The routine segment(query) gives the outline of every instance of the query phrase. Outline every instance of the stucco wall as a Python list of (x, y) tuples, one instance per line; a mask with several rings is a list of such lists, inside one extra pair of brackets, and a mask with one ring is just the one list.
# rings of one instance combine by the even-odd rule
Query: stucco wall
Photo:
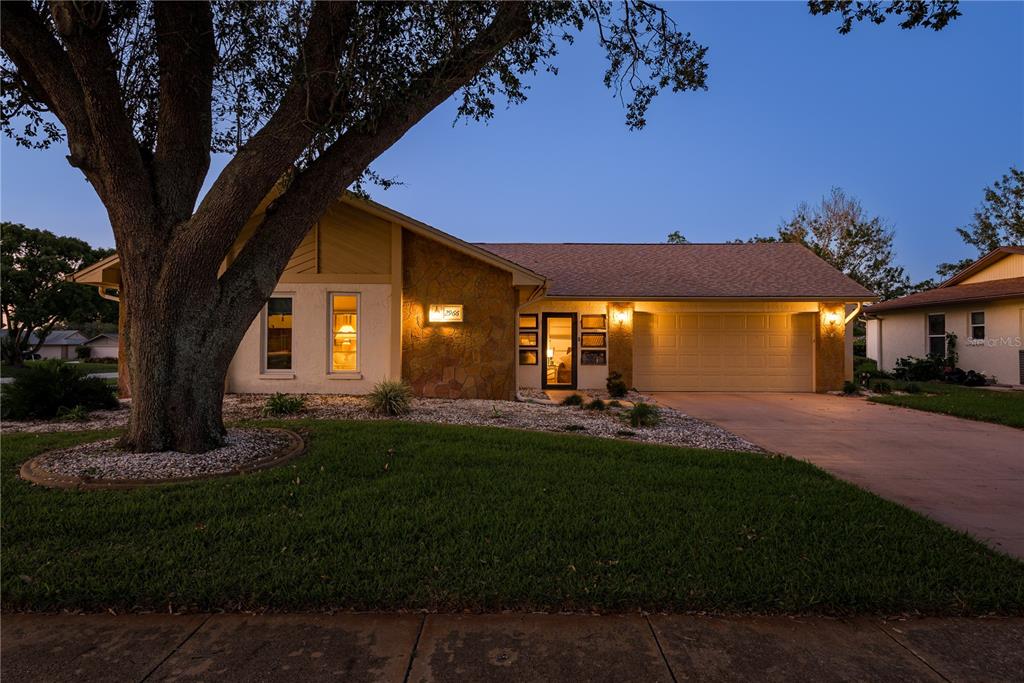
[[(924, 357), (927, 353), (927, 314), (932, 313), (944, 313), (946, 317), (946, 331), (955, 333), (958, 338), (957, 349), (960, 367), (977, 371), (996, 378), (999, 383), (1019, 384), (1018, 352), (1023, 348), (1021, 338), (1024, 334), (1024, 298), (981, 304), (933, 307), (902, 312), (896, 311), (879, 314), (880, 320), (869, 326), (867, 331), (869, 356), (877, 360), (881, 369), (890, 370), (894, 368), (897, 359), (907, 356)], [(986, 343), (974, 345), (969, 339), (969, 318), (972, 311), (985, 311)]]
[[(365, 394), (380, 380), (395, 376), (390, 365), (389, 340), (391, 336), (391, 285), (381, 284), (315, 283), (280, 283), (273, 296), (291, 295), (293, 300), (292, 367), (290, 371), (262, 372), (264, 314), (260, 314), (248, 329), (229, 367), (227, 391), (239, 393), (328, 393)], [(358, 320), (359, 368), (356, 373), (329, 373), (329, 295), (333, 293), (359, 293), (359, 316)]]
[[(409, 382), (418, 395), (454, 398), (514, 399), (516, 386), (515, 355), (516, 297), (511, 274), (431, 240), (403, 230), (402, 245), (403, 293), (402, 300), (402, 377)], [(429, 304), (462, 304), (464, 320), (460, 323), (445, 324), (428, 322)]]

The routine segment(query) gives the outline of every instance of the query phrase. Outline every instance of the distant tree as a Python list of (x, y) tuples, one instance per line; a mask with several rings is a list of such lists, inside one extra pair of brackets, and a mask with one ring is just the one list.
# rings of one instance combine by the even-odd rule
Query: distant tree
[(676, 230), (667, 235), (667, 243), (672, 244), (687, 244), (689, 241), (682, 235), (680, 231)]
[[(205, 451), (223, 443), (222, 399), (227, 369), (239, 342), (273, 290), (293, 252), (332, 199), (367, 176), (369, 166), (439, 105), (454, 97), (460, 116), (478, 120), (493, 117), (499, 98), (516, 105), (526, 99), (529, 78), (541, 70), (556, 72), (555, 56), (589, 25), (605, 55), (604, 84), (623, 100), (627, 126), (643, 128), (650, 103), (660, 92), (705, 90), (707, 48), (682, 31), (665, 9), (647, 0), (551, 2), (60, 2), (0, 2), (0, 129), (24, 146), (41, 147), (66, 140), (69, 164), (81, 170), (107, 209), (121, 262), (125, 360), (132, 385), (131, 416), (121, 445), (136, 451)], [(813, 2), (810, 12), (842, 16), (842, 33), (857, 21), (879, 22), (900, 14), (903, 27), (941, 28), (957, 15), (955, 2), (902, 2), (892, 3)], [(221, 268), (258, 204), (276, 187), (282, 191), (229, 266)], [(210, 184), (206, 183), (212, 151), (234, 154)]]
[(802, 202), (789, 220), (783, 222), (778, 229), (779, 238), (786, 242), (797, 242), (805, 245), (830, 264), (884, 299), (904, 295), (911, 286), (903, 268), (896, 265), (893, 245), (894, 231), (880, 217), (868, 215), (857, 199), (846, 195), (841, 188), (833, 187), (829, 195), (823, 198), (817, 207)]
[[(3, 222), (0, 226), (0, 269), (3, 275), (3, 285), (0, 289), (0, 311), (7, 334), (0, 349), (4, 361), (12, 365), (21, 365), (25, 356), (36, 352), (57, 324), (71, 320), (92, 320), (103, 318), (116, 320), (117, 304), (102, 299), (96, 292), (68, 281), (67, 277), (85, 265), (110, 255), (114, 250), (95, 249), (81, 239), (59, 236), (48, 231), (28, 228), (21, 224)], [(32, 341), (33, 332), (37, 338)]]
[[(984, 189), (984, 198), (982, 204), (975, 211), (973, 221), (965, 226), (957, 228), (957, 232), (965, 243), (976, 248), (979, 257), (1001, 246), (1024, 246), (1024, 171), (1012, 166), (1008, 173), (1004, 175), (991, 186)], [(956, 262), (939, 264), (937, 272), (942, 278), (947, 278), (969, 265), (976, 259), (966, 258)]]

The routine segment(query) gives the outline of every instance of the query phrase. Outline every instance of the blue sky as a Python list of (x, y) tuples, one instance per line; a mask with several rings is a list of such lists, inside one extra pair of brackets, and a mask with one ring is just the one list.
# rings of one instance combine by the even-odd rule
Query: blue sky
[[(965, 3), (962, 17), (942, 32), (858, 25), (850, 35), (839, 36), (835, 17), (810, 17), (803, 2), (782, 3), (671, 3), (668, 10), (695, 39), (709, 47), (709, 91), (661, 95), (651, 109), (646, 130), (629, 132), (622, 107), (602, 85), (603, 57), (588, 35), (558, 56), (559, 75), (538, 74), (525, 104), (499, 112), (490, 124), (453, 123), (454, 105), (441, 106), (377, 161), (375, 169), (406, 184), (386, 191), (373, 190), (375, 199), (470, 241), (664, 241), (666, 233), (679, 229), (690, 241), (720, 241), (768, 233), (803, 200), (814, 201), (838, 184), (896, 227), (897, 256), (915, 280), (931, 276), (936, 263), (974, 255), (953, 232), (970, 219), (985, 187), (1014, 165), (1024, 166), (1024, 3)], [(63, 148), (40, 152), (19, 149), (6, 139), (2, 142), (0, 205), (1, 218), (80, 237), (100, 246), (114, 245), (105, 211), (79, 173), (66, 164)]]

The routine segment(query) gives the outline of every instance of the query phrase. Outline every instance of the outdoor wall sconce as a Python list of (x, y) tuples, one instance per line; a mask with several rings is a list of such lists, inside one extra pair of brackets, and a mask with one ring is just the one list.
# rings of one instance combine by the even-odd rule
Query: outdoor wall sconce
[(843, 320), (842, 313), (838, 310), (828, 310), (823, 315), (823, 322), (829, 326), (838, 326)]
[(626, 310), (622, 309), (614, 312), (614, 318), (616, 323), (621, 326), (627, 322), (628, 318), (628, 313)]
[(428, 314), (428, 321), (432, 323), (459, 323), (463, 322), (463, 305), (459, 304), (430, 304)]

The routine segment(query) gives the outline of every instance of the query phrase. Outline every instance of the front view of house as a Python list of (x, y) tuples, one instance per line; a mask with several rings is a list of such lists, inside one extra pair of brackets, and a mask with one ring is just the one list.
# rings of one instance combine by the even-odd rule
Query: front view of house
[[(241, 342), (228, 372), (227, 391), (242, 393), (367, 393), (379, 380), (403, 378), (423, 397), (514, 399), (518, 388), (599, 389), (613, 371), (640, 391), (825, 391), (838, 389), (852, 374), (852, 314), (874, 295), (801, 246), (793, 244), (471, 244), (376, 203), (346, 195), (332, 204), (295, 252), (272, 296)], [(113, 256), (77, 273), (75, 281), (111, 290), (120, 287), (120, 266)], [(228, 259), (234, 256), (262, 218), (262, 207), (253, 217)]]

